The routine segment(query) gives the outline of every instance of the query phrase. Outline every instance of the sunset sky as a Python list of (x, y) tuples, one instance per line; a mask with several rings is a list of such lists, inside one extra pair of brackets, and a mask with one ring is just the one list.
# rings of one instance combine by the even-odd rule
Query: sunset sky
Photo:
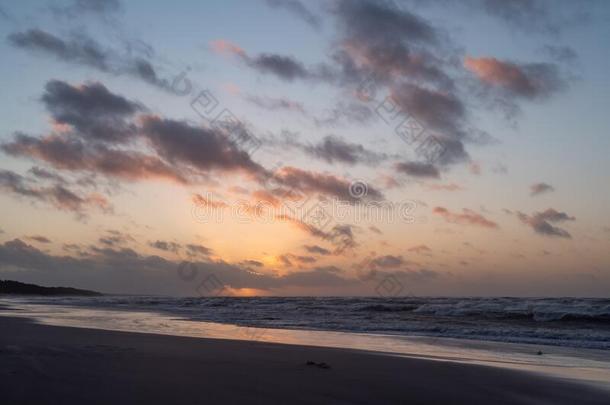
[(79, 287), (111, 293), (186, 295), (428, 295), (607, 296), (610, 289), (610, 159), (610, 50), (610, 3), (605, 1), (471, 0), (459, 1), (300, 1), (296, 0), (214, 1), (75, 0), (42, 2), (0, 1), (0, 40), (2, 89), (0, 93), (0, 279)]

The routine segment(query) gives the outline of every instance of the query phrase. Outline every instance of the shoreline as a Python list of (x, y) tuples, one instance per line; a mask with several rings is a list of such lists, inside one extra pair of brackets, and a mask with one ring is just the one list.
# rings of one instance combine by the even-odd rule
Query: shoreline
[[(610, 401), (610, 392), (585, 385), (532, 373), (501, 368), (387, 355), (356, 350), (222, 339), (200, 338), (43, 325), (21, 318), (0, 316), (0, 329), (11, 333), (0, 334), (0, 385), (10, 403), (134, 403), (251, 403), (255, 399), (262, 403), (376, 403), (413, 403), (496, 404), (543, 403), (565, 404), (572, 403), (602, 404)], [(307, 364), (308, 360), (330, 365), (329, 370)], [(26, 389), (35, 383), (39, 386), (37, 390)]]
[(257, 342), (326, 348), (349, 348), (365, 352), (435, 361), (454, 362), (462, 364), (481, 365), (512, 370), (532, 372), (554, 378), (561, 378), (610, 390), (610, 352), (600, 350), (474, 340), (350, 332), (246, 327), (230, 324), (191, 320), (149, 310), (88, 308), (75, 306), (34, 304), (30, 303), (20, 305), (13, 302), (4, 306), (5, 313), (0, 306), (0, 315), (30, 319), (44, 325), (82, 328), (184, 337), (235, 340), (247, 342)]

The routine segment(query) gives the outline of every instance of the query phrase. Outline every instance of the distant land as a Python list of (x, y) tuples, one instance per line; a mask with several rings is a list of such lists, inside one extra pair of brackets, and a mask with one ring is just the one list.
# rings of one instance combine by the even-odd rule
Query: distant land
[(99, 296), (104, 295), (98, 292), (65, 287), (44, 287), (33, 284), (29, 284), (8, 280), (0, 280), (0, 294), (25, 295), (57, 296)]

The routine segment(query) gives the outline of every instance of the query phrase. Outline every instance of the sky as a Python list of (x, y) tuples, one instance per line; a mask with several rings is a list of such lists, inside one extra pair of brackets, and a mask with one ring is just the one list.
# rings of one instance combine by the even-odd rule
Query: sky
[(175, 295), (290, 296), (607, 296), (610, 290), (609, 137), (610, 3), (604, 1), (464, 0), (193, 1), (66, 0), (21, 2), (0, 1), (0, 41), (2, 89), (0, 96), (0, 279), (84, 288), (110, 293)]

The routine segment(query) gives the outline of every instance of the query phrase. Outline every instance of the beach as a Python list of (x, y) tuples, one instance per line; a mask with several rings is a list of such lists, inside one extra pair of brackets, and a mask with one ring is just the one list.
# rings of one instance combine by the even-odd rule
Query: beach
[[(210, 403), (229, 404), (324, 404), (439, 404), (605, 404), (610, 402), (610, 393), (594, 387), (522, 371), (453, 362), (427, 360), (345, 349), (315, 347), (240, 340), (200, 338), (58, 326), (41, 325), (23, 318), (1, 316), (0, 321), (0, 384), (4, 404), (105, 404), (109, 403), (186, 404)], [(329, 368), (319, 367), (324, 362)]]

